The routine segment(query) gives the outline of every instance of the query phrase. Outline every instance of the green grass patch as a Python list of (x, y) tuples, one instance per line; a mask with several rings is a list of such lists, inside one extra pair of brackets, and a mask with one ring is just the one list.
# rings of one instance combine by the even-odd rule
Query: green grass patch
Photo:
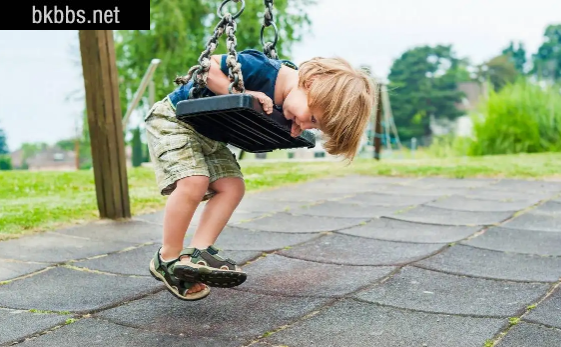
[[(435, 176), (459, 178), (480, 177), (537, 178), (561, 178), (561, 153), (556, 153), (530, 154), (474, 157), (443, 159), (385, 160), (378, 162), (371, 159), (360, 159), (347, 167), (344, 162), (315, 161), (311, 162), (241, 162), (248, 192), (306, 181), (321, 177), (354, 174), (389, 176), (409, 176), (416, 177)], [(93, 171), (58, 172), (4, 171), (0, 175), (0, 239), (5, 239), (29, 233), (54, 229), (59, 227), (88, 222), (98, 219), (98, 214)], [(149, 168), (128, 168), (129, 191), (131, 202), (131, 210), (134, 215), (156, 211), (164, 207), (166, 198), (158, 194), (153, 171)]]

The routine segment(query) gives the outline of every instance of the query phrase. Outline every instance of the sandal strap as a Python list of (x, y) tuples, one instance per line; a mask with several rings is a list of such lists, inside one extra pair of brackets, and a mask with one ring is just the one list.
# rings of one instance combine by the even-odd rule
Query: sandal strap
[[(209, 257), (204, 255), (208, 254), (217, 261), (223, 263), (228, 263), (232, 265), (234, 268), (237, 264), (237, 262), (223, 255), (223, 253), (213, 245), (211, 245), (204, 250), (202, 252), (202, 257), (208, 260)], [(226, 264), (221, 264), (224, 265), (228, 265)]]
[(214, 246), (210, 245), (205, 249), (202, 250), (194, 247), (189, 247), (182, 250), (178, 258), (179, 259), (183, 256), (189, 256), (192, 263), (198, 263), (199, 261), (203, 261), (211, 267), (218, 268), (225, 266), (233, 270), (237, 268), (237, 262), (229, 258), (224, 256), (222, 252)]
[(178, 259), (182, 257), (183, 256), (188, 256), (192, 258), (196, 258), (199, 256), (200, 256), (201, 251), (198, 249), (193, 247), (189, 247), (187, 248), (186, 248), (181, 251), (179, 256)]
[(183, 296), (186, 296), (187, 291), (193, 287), (196, 283), (187, 282), (174, 276), (173, 273), (172, 267), (175, 263), (179, 261), (180, 257), (177, 258), (168, 262), (162, 262), (160, 254), (161, 247), (154, 256), (154, 265), (157, 270), (161, 269), (167, 274), (162, 274), (166, 277), (166, 281), (171, 285), (175, 286), (178, 290), (179, 294)]
[(154, 264), (156, 268), (163, 267), (167, 270), (170, 267), (176, 262), (180, 259), (178, 258), (174, 259), (168, 262), (165, 262), (161, 260), (161, 255), (160, 250), (161, 252), (161, 246), (157, 251), (157, 252), (154, 258)]

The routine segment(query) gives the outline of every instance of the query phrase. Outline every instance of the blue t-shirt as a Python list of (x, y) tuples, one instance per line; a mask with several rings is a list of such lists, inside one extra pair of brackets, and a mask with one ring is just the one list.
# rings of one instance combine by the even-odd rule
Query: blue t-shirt
[[(245, 89), (252, 91), (259, 91), (264, 93), (274, 101), (275, 85), (279, 71), (284, 61), (295, 67), (295, 65), (289, 61), (270, 59), (263, 53), (257, 50), (250, 49), (238, 52), (238, 61), (241, 65), (241, 68)], [(193, 79), (186, 84), (179, 86), (171, 93), (167, 95), (174, 109), (179, 101), (188, 99), (190, 89), (193, 85)], [(223, 54), (221, 60), (221, 71), (228, 77), (228, 67), (226, 63), (227, 54)], [(204, 88), (202, 96), (214, 96), (215, 94), (207, 88)]]

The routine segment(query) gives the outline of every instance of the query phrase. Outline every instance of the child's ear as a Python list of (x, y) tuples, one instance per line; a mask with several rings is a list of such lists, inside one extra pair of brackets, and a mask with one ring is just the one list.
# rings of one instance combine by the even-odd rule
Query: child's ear
[(303, 85), (305, 90), (309, 90), (311, 87), (313, 83), (314, 79), (312, 79), (304, 81)]

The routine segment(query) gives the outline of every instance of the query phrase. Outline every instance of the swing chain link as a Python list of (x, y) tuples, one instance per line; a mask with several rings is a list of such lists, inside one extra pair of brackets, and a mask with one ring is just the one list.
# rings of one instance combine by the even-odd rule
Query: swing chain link
[(243, 77), (241, 70), (241, 64), (237, 60), (238, 55), (236, 51), (237, 39), (235, 35), (237, 27), (237, 24), (232, 17), (226, 27), (228, 55), (226, 59), (226, 63), (228, 67), (229, 71), (229, 76), (231, 83), (228, 88), (229, 93), (232, 94), (233, 90), (234, 89), (240, 93), (245, 92)]
[[(242, 94), (245, 90), (241, 68), (241, 64), (237, 62), (237, 54), (236, 50), (237, 40), (235, 36), (237, 25), (234, 19), (242, 13), (245, 6), (244, 0), (224, 0), (219, 9), (219, 16), (221, 19), (214, 29), (214, 32), (207, 42), (205, 50), (201, 54), (198, 60), (199, 64), (192, 67), (188, 72), (184, 83), (186, 83), (194, 77), (194, 84), (189, 93), (189, 99), (201, 97), (203, 91), (207, 86), (207, 81), (211, 63), (211, 58), (218, 44), (218, 40), (226, 31), (227, 39), (228, 56), (226, 61), (229, 69), (229, 77), (232, 82), (227, 89), (232, 93), (234, 88)], [(242, 4), (242, 9), (234, 15), (227, 13), (222, 15), (220, 12), (225, 4), (231, 1)]]
[[(278, 30), (276, 25), (274, 21), (273, 8), (273, 0), (264, 0), (265, 12), (262, 26), (261, 30), (260, 37), (264, 52), (269, 58), (274, 59), (279, 59), (276, 51), (276, 44), (278, 40)], [(265, 43), (264, 40), (264, 34), (265, 28), (270, 27), (268, 26), (272, 26), (274, 30), (274, 41), (272, 42), (269, 41)]]

